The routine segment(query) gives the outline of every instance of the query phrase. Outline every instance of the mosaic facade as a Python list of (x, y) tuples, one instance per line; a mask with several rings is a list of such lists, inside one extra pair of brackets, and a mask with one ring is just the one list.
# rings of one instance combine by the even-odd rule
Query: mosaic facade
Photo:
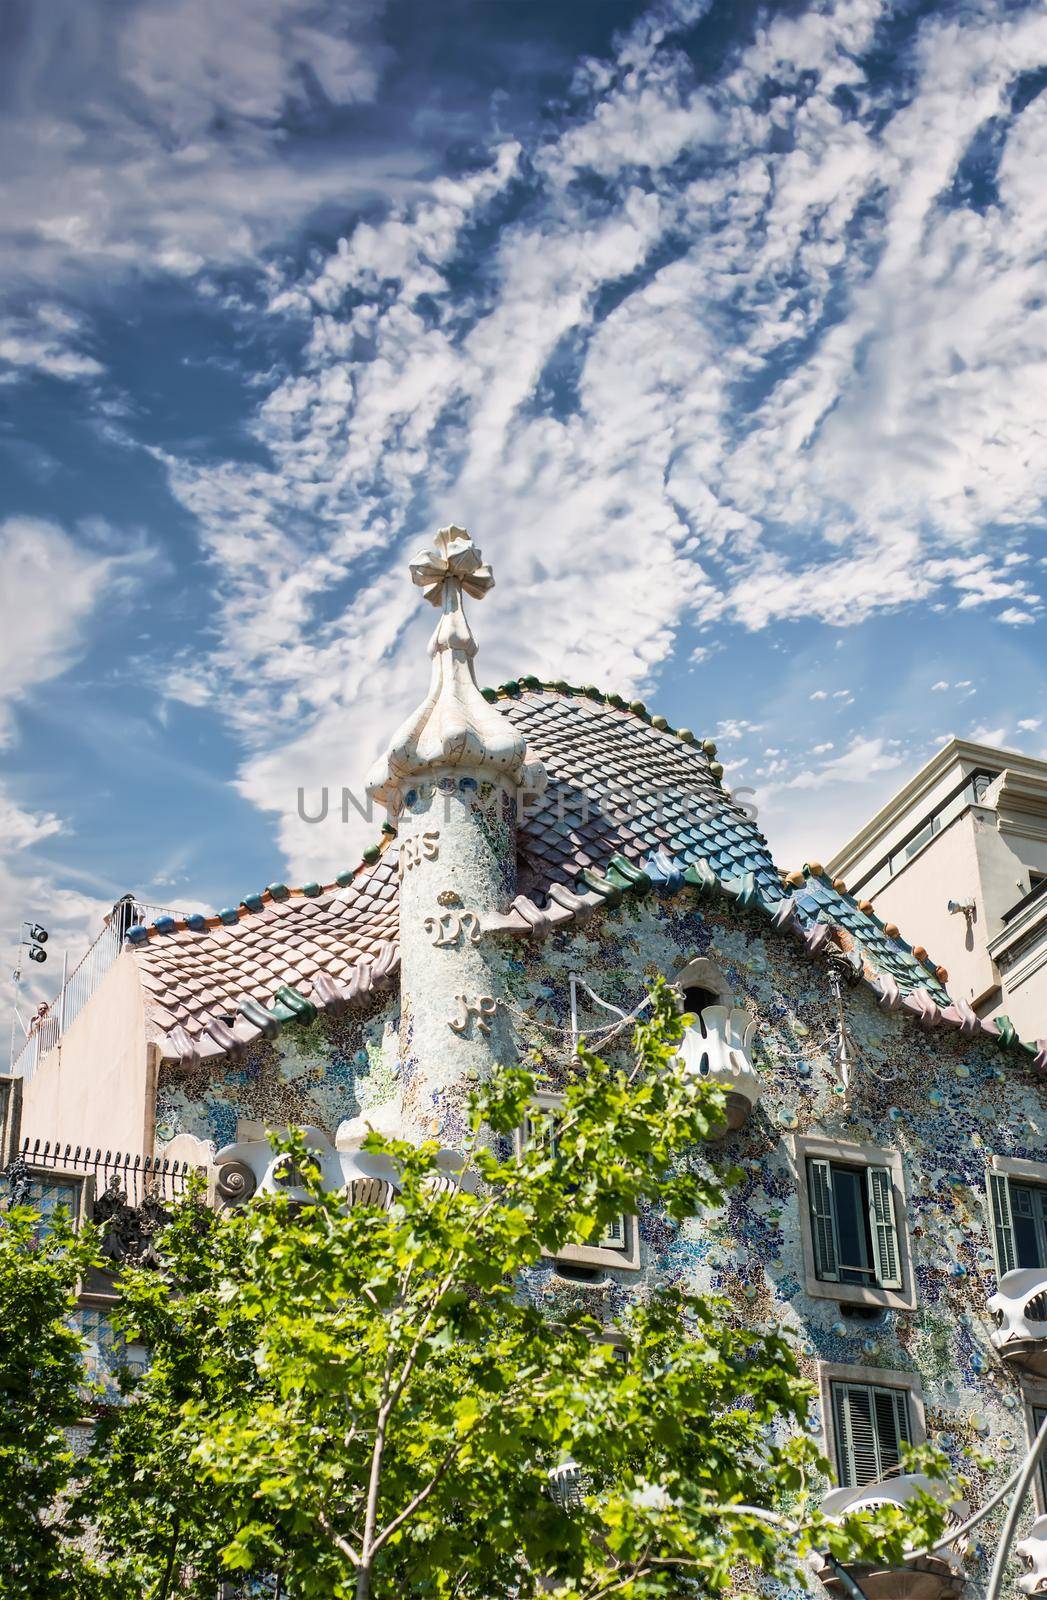
[[(569, 980), (574, 973), (623, 1012), (632, 1012), (657, 974), (673, 977), (698, 956), (711, 963), (735, 1003), (757, 1021), (752, 1050), (762, 1095), (746, 1126), (723, 1141), (721, 1154), (745, 1174), (722, 1210), (678, 1226), (650, 1213), (640, 1217), (641, 1273), (602, 1268), (587, 1279), (550, 1264), (533, 1275), (531, 1287), (539, 1301), (569, 1298), (611, 1325), (630, 1296), (673, 1282), (727, 1295), (745, 1323), (789, 1327), (798, 1338), (804, 1369), (815, 1385), (826, 1370), (917, 1379), (929, 1436), (971, 1480), (971, 1503), (982, 1504), (1027, 1448), (1027, 1405), (1037, 1394), (995, 1355), (987, 1303), (997, 1284), (985, 1185), (992, 1155), (1042, 1165), (1047, 1179), (1047, 1111), (1035, 1067), (987, 1038), (966, 1039), (957, 1031), (923, 1031), (913, 1018), (882, 1009), (869, 985), (834, 986), (827, 961), (768, 926), (766, 915), (724, 903), (696, 905), (688, 896), (647, 894), (541, 940), (498, 940), (507, 1011), (519, 1053), (535, 1051), (549, 1088), (562, 1084), (571, 1059)], [(220, 1146), (245, 1122), (308, 1121), (333, 1134), (343, 1120), (391, 1108), (398, 1093), (398, 1001), (392, 995), (363, 1017), (326, 1017), (255, 1047), (236, 1066), (166, 1073), (159, 1088), (158, 1131), (193, 1134)], [(804, 1201), (796, 1176), (805, 1136), (894, 1152), (901, 1161), (907, 1280), (915, 1307), (841, 1305), (829, 1292), (813, 1296), (803, 1246)], [(972, 1546), (968, 1571), (976, 1578), (996, 1529), (990, 1520)], [(826, 1436), (820, 1401), (811, 1409), (811, 1431)], [(606, 1017), (590, 1007), (582, 1024), (605, 1025)], [(843, 1091), (841, 1052), (845, 1052), (851, 1085)], [(992, 1470), (975, 1464), (982, 1454), (993, 1458)]]

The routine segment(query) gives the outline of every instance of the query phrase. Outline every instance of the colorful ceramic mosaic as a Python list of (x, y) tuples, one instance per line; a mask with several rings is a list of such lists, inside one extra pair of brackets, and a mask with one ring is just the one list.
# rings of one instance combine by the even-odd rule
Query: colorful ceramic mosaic
[[(839, 989), (829, 962), (769, 925), (764, 914), (724, 899), (699, 905), (687, 894), (646, 892), (538, 939), (499, 938), (507, 1003), (517, 1050), (534, 1052), (554, 1090), (571, 1070), (569, 979), (574, 973), (623, 1013), (634, 1010), (655, 974), (674, 975), (699, 956), (714, 964), (733, 1002), (757, 1022), (751, 1053), (763, 1090), (747, 1126), (724, 1141), (723, 1152), (745, 1175), (721, 1213), (677, 1227), (650, 1213), (639, 1218), (643, 1268), (640, 1278), (608, 1265), (587, 1279), (551, 1263), (532, 1277), (531, 1290), (541, 1304), (579, 1303), (612, 1324), (630, 1296), (656, 1283), (679, 1283), (725, 1295), (745, 1323), (772, 1323), (795, 1332), (806, 1373), (817, 1382), (820, 1364), (913, 1375), (922, 1386), (928, 1433), (974, 1481), (974, 1498), (985, 1497), (1026, 1446), (1026, 1411), (1019, 1379), (994, 1353), (987, 1301), (997, 1286), (985, 1195), (991, 1154), (1047, 1165), (1047, 1126), (1039, 1077), (1032, 1061), (983, 1036), (968, 1040), (957, 1030), (921, 1030), (910, 1017), (884, 1007), (865, 983)], [(254, 1045), (240, 1061), (189, 1073), (167, 1068), (160, 1088), (160, 1132), (190, 1132), (219, 1146), (247, 1122), (309, 1121), (333, 1133), (343, 1119), (391, 1107), (397, 1094), (398, 1004), (391, 995), (366, 1018), (321, 1016), (307, 1027)], [(850, 1146), (874, 1146), (899, 1153), (903, 1163), (906, 1227), (916, 1308), (857, 1307), (809, 1294), (793, 1140), (812, 1134)], [(592, 1005), (579, 1017), (583, 1027), (606, 1028), (608, 1016)], [(995, 1529), (991, 1520), (973, 1548), (973, 1573)], [(985, 1449), (996, 1459), (995, 1476), (972, 1462)], [(815, 1404), (809, 1426), (821, 1436), (825, 1420)], [(850, 1092), (841, 1090), (842, 1053), (849, 1061)], [(605, 1049), (611, 1056), (626, 1049), (627, 1032)], [(466, 1096), (469, 1083), (445, 1093)]]
[(137, 1347), (129, 1348), (114, 1326), (111, 1314), (108, 1310), (82, 1304), (74, 1314), (74, 1320), (85, 1342), (84, 1360), (85, 1378), (85, 1405), (89, 1410), (101, 1403), (111, 1405), (123, 1403), (117, 1375), (123, 1370), (133, 1372), (141, 1370), (145, 1353)]

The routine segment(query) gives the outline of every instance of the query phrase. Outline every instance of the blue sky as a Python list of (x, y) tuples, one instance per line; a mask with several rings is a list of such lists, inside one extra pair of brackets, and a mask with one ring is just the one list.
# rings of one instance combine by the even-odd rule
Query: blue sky
[(718, 738), (731, 784), (750, 786), (781, 864), (826, 856), (953, 732), (1043, 754), (1047, 344), (1047, 14), (1037, 5), (747, 4), (562, 0), (343, 1), (25, 0), (9, 9), (0, 48), (5, 200), (0, 212), (0, 566), (1, 894), (6, 928), (33, 915), (75, 951), (115, 896), (130, 887), (157, 904), (223, 906), (275, 879), (332, 878), (375, 830), (300, 821), (296, 790), (358, 785), (379, 745), (424, 688), (428, 621), (406, 576), (406, 558), (442, 522), (465, 523), (495, 568), (498, 586), (474, 613), (481, 682), (532, 672), (643, 696), (676, 723)]

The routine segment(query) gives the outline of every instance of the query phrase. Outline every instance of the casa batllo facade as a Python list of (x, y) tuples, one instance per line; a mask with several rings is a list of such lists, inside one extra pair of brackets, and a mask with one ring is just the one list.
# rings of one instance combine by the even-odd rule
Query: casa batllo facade
[[(432, 686), (368, 780), (389, 818), (360, 863), (327, 884), (273, 885), (212, 917), (161, 915), (123, 929), (70, 1019), (33, 1039), (6, 1085), (7, 1155), (45, 1207), (61, 1200), (102, 1217), (112, 1260), (149, 1258), (163, 1209), (191, 1166), (205, 1167), (215, 1205), (239, 1205), (282, 1180), (265, 1130), (304, 1123), (331, 1185), (371, 1197), (395, 1192), (395, 1174), (360, 1146), (367, 1128), (441, 1140), (452, 1173), (470, 1088), (494, 1063), (538, 1052), (548, 1097), (563, 1087), (580, 1029), (604, 1055), (628, 1049), (629, 1020), (659, 973), (675, 981), (698, 1018), (685, 1040), (679, 1070), (707, 1073), (726, 1090), (729, 1127), (721, 1149), (744, 1173), (721, 1212), (677, 1226), (648, 1211), (619, 1219), (598, 1244), (546, 1262), (529, 1285), (539, 1304), (581, 1304), (610, 1329), (632, 1298), (668, 1282), (727, 1295), (743, 1321), (791, 1328), (819, 1397), (808, 1423), (835, 1469), (834, 1505), (910, 1492), (897, 1464), (904, 1443), (932, 1439), (972, 1481), (971, 1505), (984, 1506), (1019, 1464), (1047, 1408), (1047, 1040), (1024, 1041), (949, 997), (947, 972), (814, 865), (782, 875), (754, 823), (723, 789), (714, 745), (611, 693), (528, 679), (480, 691), (463, 597), (481, 598), (494, 579), (465, 532), (449, 528), (412, 565), (413, 578), (441, 614), (431, 645)], [(943, 1550), (893, 1572), (855, 1572), (870, 1600), (937, 1600), (982, 1594), (1000, 1525), (996, 1514)], [(84, 1285), (82, 1313), (103, 1379), (120, 1358), (108, 1324), (113, 1278), (101, 1273)], [(1033, 1536), (1029, 1593), (1047, 1565)]]

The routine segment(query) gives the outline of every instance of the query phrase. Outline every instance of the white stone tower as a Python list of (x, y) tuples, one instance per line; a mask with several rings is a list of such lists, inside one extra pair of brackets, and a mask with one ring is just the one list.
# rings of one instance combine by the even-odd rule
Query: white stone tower
[(463, 593), (480, 600), (493, 585), (493, 575), (465, 530), (452, 526), (439, 530), (432, 548), (419, 553), (410, 564), (412, 579), (442, 614), (429, 646), (433, 669), (428, 695), (398, 731), (367, 779), (369, 793), (386, 806), (399, 834), (401, 984), (401, 1119), (405, 1137), (438, 1137), (446, 1144), (457, 1144), (463, 1133), (465, 1100), (472, 1085), (498, 1061), (513, 1059), (513, 1034), (504, 1002), (503, 961), (494, 939), (482, 932), (485, 916), (506, 912), (516, 891), (516, 820), (522, 794), (540, 792), (546, 777), (540, 763), (530, 759), (522, 735), (480, 694), (472, 666), (477, 647), (463, 609)]

